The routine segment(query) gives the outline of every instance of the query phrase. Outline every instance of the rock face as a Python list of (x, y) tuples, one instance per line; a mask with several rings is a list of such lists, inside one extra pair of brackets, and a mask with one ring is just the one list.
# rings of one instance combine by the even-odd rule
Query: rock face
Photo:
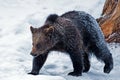
[(106, 0), (103, 10), (101, 17), (97, 19), (98, 22), (103, 32), (107, 42), (113, 42), (120, 43), (120, 0)]

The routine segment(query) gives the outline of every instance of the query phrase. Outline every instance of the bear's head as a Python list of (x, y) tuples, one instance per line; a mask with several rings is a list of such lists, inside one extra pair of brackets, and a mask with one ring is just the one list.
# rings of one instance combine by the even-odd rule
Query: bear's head
[(44, 54), (45, 53), (55, 46), (59, 41), (59, 37), (56, 32), (54, 26), (46, 25), (43, 26), (39, 28), (33, 28), (31, 25), (30, 29), (32, 34), (32, 39), (33, 43), (32, 41), (33, 47), (32, 48), (31, 55), (36, 56), (41, 55), (39, 54)]
[(49, 51), (58, 43), (62, 41), (64, 41), (65, 33), (65, 26), (68, 26), (68, 29), (69, 27), (70, 29), (69, 25), (70, 27), (72, 25), (71, 21), (67, 19), (61, 17), (55, 14), (49, 16), (48, 17), (45, 23), (42, 27), (38, 28), (33, 28), (31, 25), (30, 29), (32, 33), (33, 47), (31, 53), (31, 55), (36, 56), (41, 55), (39, 54), (43, 54)]

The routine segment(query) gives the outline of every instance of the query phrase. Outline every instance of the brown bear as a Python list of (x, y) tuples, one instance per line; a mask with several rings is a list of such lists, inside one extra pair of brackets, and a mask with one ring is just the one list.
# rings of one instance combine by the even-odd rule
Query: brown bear
[(102, 61), (105, 63), (104, 70), (105, 73), (109, 73), (113, 68), (113, 60), (112, 55), (108, 49), (102, 32), (98, 24), (94, 18), (90, 15), (84, 12), (80, 11), (71, 11), (59, 16), (55, 14), (49, 15), (45, 22), (43, 26), (39, 28), (36, 28), (30, 27), (32, 33), (33, 47), (31, 53), (34, 57), (33, 62), (33, 66), (32, 70), (29, 74), (37, 75), (45, 62), (50, 51), (59, 51), (64, 52), (69, 54), (72, 62), (73, 64), (73, 72), (71, 72), (67, 75), (77, 76), (81, 76), (82, 74), (82, 72), (88, 72), (90, 68), (90, 64), (89, 57), (92, 52), (97, 58), (97, 59)]

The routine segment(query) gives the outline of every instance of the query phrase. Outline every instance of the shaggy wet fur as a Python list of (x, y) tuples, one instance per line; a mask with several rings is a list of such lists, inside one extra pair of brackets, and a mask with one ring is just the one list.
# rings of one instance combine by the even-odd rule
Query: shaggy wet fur
[[(36, 37), (38, 38), (38, 36), (35, 36), (35, 34), (49, 34), (49, 36), (44, 35), (44, 37), (42, 37), (43, 40), (48, 40), (45, 42), (41, 42), (41, 37), (38, 39), (38, 42), (36, 40), (33, 40), (33, 43), (37, 43), (32, 47), (37, 48), (34, 46), (38, 45), (38, 44), (39, 41), (40, 48), (41, 49), (38, 49), (32, 50), (31, 54), (34, 56), (35, 56), (33, 60), (33, 70), (29, 73), (35, 75), (39, 74), (39, 70), (41, 69), (43, 65), (46, 60), (47, 56), (50, 51), (58, 51), (65, 52), (69, 54), (72, 62), (73, 64), (73, 72), (71, 72), (67, 75), (77, 76), (81, 76), (82, 74), (82, 72), (88, 72), (90, 68), (90, 63), (89, 59), (90, 53), (93, 53), (97, 58), (97, 59), (102, 61), (105, 63), (104, 70), (105, 73), (109, 73), (112, 70), (113, 66), (113, 61), (112, 56), (109, 50), (108, 49), (103, 35), (101, 29), (100, 29), (98, 24), (94, 18), (90, 15), (84, 12), (80, 11), (70, 11), (72, 12), (68, 12), (60, 16), (59, 16), (55, 14), (50, 15), (46, 20), (45, 24), (41, 27), (37, 29), (35, 29), (31, 27), (32, 34), (36, 39)], [(42, 44), (44, 45), (41, 45)]]

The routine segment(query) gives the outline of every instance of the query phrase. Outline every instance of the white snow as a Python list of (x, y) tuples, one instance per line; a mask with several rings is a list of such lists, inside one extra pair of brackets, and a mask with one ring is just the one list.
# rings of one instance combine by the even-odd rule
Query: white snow
[(83, 73), (83, 75), (79, 77), (66, 76), (68, 75), (66, 74), (73, 70), (72, 69), (72, 64), (70, 60), (69, 56), (63, 53), (55, 52), (51, 52), (45, 64), (40, 72), (40, 74), (36, 76), (26, 74), (31, 71), (32, 65), (32, 56), (29, 54), (32, 46), (31, 35), (29, 28), (30, 24), (31, 25), (35, 27), (40, 27), (44, 22), (47, 16), (52, 13), (56, 13), (60, 15), (68, 11), (75, 10), (85, 11), (89, 13), (96, 18), (100, 16), (105, 0), (0, 0), (0, 80), (119, 80), (120, 72), (120, 58), (120, 44), (108, 44), (108, 46), (110, 50), (113, 55), (114, 61), (114, 68), (110, 74), (107, 74), (103, 73), (103, 68), (104, 64), (96, 60), (96, 58), (92, 58), (91, 61), (91, 68), (89, 72), (87, 73)]

